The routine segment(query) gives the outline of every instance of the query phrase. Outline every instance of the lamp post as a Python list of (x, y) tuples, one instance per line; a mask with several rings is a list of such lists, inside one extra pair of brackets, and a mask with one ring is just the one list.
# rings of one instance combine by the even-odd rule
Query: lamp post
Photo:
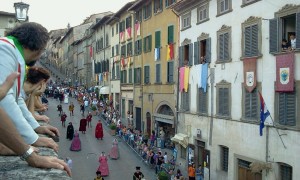
[(15, 12), (16, 16), (16, 19), (21, 22), (22, 21), (27, 21), (28, 17), (27, 13), (28, 13), (29, 6), (30, 5), (22, 2), (16, 2), (18, 3), (14, 3)]

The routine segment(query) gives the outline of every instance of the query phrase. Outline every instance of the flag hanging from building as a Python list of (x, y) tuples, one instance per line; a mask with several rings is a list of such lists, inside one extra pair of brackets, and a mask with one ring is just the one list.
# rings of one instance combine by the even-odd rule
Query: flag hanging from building
[(131, 39), (131, 31), (132, 31), (131, 27), (130, 27), (126, 29), (126, 39)]
[(155, 61), (159, 60), (160, 58), (160, 48), (155, 48)]
[(279, 92), (293, 92), (294, 90), (294, 62), (295, 57), (294, 53), (287, 53), (289, 54), (285, 54), (277, 55), (276, 58), (276, 91)]
[(131, 61), (131, 57), (129, 56), (127, 60), (128, 69), (129, 67), (130, 69)]
[(124, 57), (122, 57), (121, 61), (121, 65), (123, 69), (125, 66), (125, 61)]
[(135, 24), (135, 31), (136, 37), (140, 36), (140, 23), (138, 22), (136, 23)]
[(179, 88), (180, 92), (182, 92), (184, 88), (184, 79), (185, 71), (185, 67), (180, 67), (179, 74)]
[(174, 46), (172, 43), (168, 45), (167, 50), (167, 62), (169, 60), (173, 60), (174, 58)]
[(186, 66), (184, 70), (184, 91), (187, 92), (188, 92), (189, 78), (189, 72), (190, 70), (188, 66)]
[(90, 46), (90, 57), (92, 57), (93, 53), (93, 48), (94, 47)]
[(256, 70), (256, 63), (257, 59), (255, 58), (245, 58), (244, 60), (243, 58), (244, 75), (244, 86), (247, 90), (248, 92), (252, 92), (255, 88), (257, 83)]
[(120, 41), (123, 42), (125, 41), (125, 36), (124, 32), (120, 32)]
[(270, 116), (270, 113), (267, 108), (264, 100), (260, 92), (257, 93), (259, 93), (260, 103), (260, 128), (259, 126), (260, 132), (260, 136), (264, 135), (263, 134), (263, 130), (265, 123), (266, 119)]

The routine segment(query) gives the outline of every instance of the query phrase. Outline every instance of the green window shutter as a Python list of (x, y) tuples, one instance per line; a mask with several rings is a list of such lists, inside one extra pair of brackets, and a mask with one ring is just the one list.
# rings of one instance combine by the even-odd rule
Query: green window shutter
[(300, 49), (300, 13), (296, 13), (296, 49)]
[(160, 48), (161, 46), (161, 32), (160, 31), (156, 31), (155, 34), (155, 48)]
[(174, 26), (172, 25), (170, 26), (168, 26), (168, 44), (169, 44), (174, 42)]
[(278, 30), (279, 26), (279, 19), (276, 18), (274, 19), (269, 20), (269, 52), (272, 53), (278, 52), (279, 41), (278, 38), (279, 40), (278, 34), (279, 34)]
[(224, 34), (224, 60), (227, 61), (229, 60), (229, 47), (230, 49), (229, 44), (229, 37), (230, 39), (229, 34), (228, 32)]
[(189, 65), (192, 66), (193, 64), (193, 43), (189, 44)]
[(160, 78), (161, 74), (161, 65), (160, 64), (156, 64), (156, 83), (160, 83), (161, 81), (161, 76)]
[(202, 52), (198, 50), (200, 49), (199, 45), (200, 47), (200, 42), (199, 41), (195, 41), (197, 42), (194, 42), (194, 63), (195, 65), (200, 64), (200, 59), (201, 55), (200, 57), (199, 52)]
[(204, 92), (203, 88), (198, 88), (198, 97), (199, 95), (198, 102), (198, 111), (199, 113), (203, 113), (207, 114), (207, 93)]
[(135, 67), (134, 72), (134, 83), (137, 83), (137, 77), (136, 79), (137, 75), (137, 71), (136, 73), (137, 69)]
[(245, 31), (244, 34), (244, 53), (245, 57), (250, 57), (251, 55), (251, 26), (247, 26), (249, 27), (246, 27), (244, 31)]
[(252, 25), (251, 28), (251, 49), (252, 53), (251, 51), (251, 56), (258, 56), (258, 25), (256, 24), (254, 25)]
[(286, 113), (285, 106), (285, 93), (279, 93), (278, 98), (279, 99), (278, 104), (278, 110), (279, 120), (279, 124), (284, 125), (285, 125), (285, 111)]
[(206, 57), (205, 58), (207, 63), (210, 63), (211, 61), (211, 38), (207, 38), (206, 41), (206, 50), (205, 54), (206, 52)]
[(249, 119), (250, 117), (251, 119), (251, 93), (249, 93), (244, 87), (245, 91), (244, 89), (245, 93), (245, 107), (244, 105), (245, 109), (245, 118)]
[(258, 116), (258, 97), (257, 88), (255, 88), (251, 93), (251, 105), (252, 103), (251, 112), (251, 118), (256, 120), (256, 119), (260, 118)]
[(286, 118), (286, 125), (291, 126), (295, 126), (296, 124), (296, 98), (295, 93), (286, 93), (286, 103), (285, 108), (286, 112), (285, 110), (286, 117), (285, 120)]
[(146, 52), (146, 41), (147, 37), (145, 37), (144, 40), (144, 52)]
[(168, 73), (167, 78), (167, 82), (169, 83), (173, 82), (173, 77), (174, 65), (173, 61), (169, 61), (168, 63), (168, 67), (167, 72)]
[(152, 49), (152, 35), (150, 35), (149, 38), (149, 50), (151, 53)]
[(179, 49), (179, 67), (183, 67), (184, 63), (184, 46), (180, 46)]
[(219, 35), (219, 49), (218, 58), (220, 61), (224, 61), (224, 34), (220, 34), (222, 35)]

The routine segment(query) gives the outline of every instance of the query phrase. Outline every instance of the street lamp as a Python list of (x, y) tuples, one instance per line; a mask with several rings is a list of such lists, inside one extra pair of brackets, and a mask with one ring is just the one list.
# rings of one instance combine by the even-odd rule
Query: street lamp
[(27, 15), (29, 7), (29, 4), (28, 4), (21, 2), (16, 2), (18, 3), (14, 3), (15, 11), (16, 15), (16, 19), (19, 21), (26, 21), (27, 19)]

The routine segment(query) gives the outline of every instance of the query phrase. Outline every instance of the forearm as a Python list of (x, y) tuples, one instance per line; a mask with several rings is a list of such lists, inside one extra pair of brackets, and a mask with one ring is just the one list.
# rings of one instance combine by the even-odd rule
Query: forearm
[(35, 96), (34, 99), (34, 103), (35, 109), (42, 109), (43, 107), (43, 106), (40, 96)]
[(21, 155), (29, 148), (29, 144), (28, 146), (20, 135), (12, 122), (8, 116), (5, 112), (5, 111), (0, 108), (0, 133), (1, 131), (0, 142), (2, 143), (9, 148), (15, 152), (16, 154)]

